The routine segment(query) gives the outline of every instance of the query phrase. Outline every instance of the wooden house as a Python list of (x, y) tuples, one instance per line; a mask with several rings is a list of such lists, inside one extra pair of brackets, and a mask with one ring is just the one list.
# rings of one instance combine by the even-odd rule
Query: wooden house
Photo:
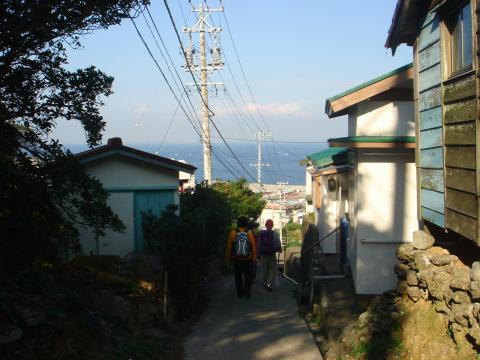
[(133, 251), (140, 251), (145, 249), (145, 240), (143, 236), (142, 221), (142, 212), (151, 212), (158, 217), (169, 204), (179, 205), (179, 171), (191, 174), (197, 169), (192, 165), (159, 156), (123, 145), (121, 138), (113, 138), (108, 140), (107, 144), (75, 155), (76, 159), (83, 165), (86, 172), (100, 181), (109, 195), (109, 205), (123, 222), (126, 228), (124, 233), (119, 233), (108, 231), (105, 237), (96, 240), (88, 229), (81, 229), (81, 242), (83, 253), (88, 254), (124, 256)]
[(480, 187), (480, 149), (477, 145), (480, 138), (478, 103), (479, 93), (479, 13), (480, 1), (436, 0), (424, 1), (398, 0), (386, 43), (386, 47), (391, 48), (393, 53), (400, 44), (406, 44), (413, 47), (414, 63), (414, 90), (416, 133), (419, 140), (416, 155), (418, 174), (418, 217), (423, 221), (427, 231), (442, 238), (448, 232), (451, 236), (470, 239), (478, 245), (480, 241), (478, 221), (480, 209), (479, 203)]
[[(413, 231), (419, 228), (415, 214), (416, 202), (415, 139), (413, 92), (413, 66), (409, 64), (327, 99), (325, 111), (330, 118), (348, 115), (348, 137), (328, 139), (330, 148), (347, 149), (347, 169), (338, 178), (325, 179), (326, 189), (337, 194), (338, 217), (348, 212), (349, 222), (349, 238), (346, 248), (355, 287), (357, 294), (377, 294), (396, 287), (396, 276), (393, 269), (396, 251), (400, 244), (412, 241)], [(331, 176), (324, 172), (323, 177)]]

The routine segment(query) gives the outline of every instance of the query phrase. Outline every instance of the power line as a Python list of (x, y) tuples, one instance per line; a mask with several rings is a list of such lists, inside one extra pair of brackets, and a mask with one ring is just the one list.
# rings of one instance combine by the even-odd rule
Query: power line
[(200, 138), (201, 138), (200, 132), (198, 130), (195, 126), (195, 125), (188, 115), (186, 111), (174, 91), (165, 74), (158, 63), (158, 62), (151, 51), (143, 36), (139, 30), (135, 22), (131, 16), (129, 16), (130, 19), (136, 30), (137, 34), (141, 40), (147, 51), (154, 62), (157, 68), (160, 72), (163, 78), (171, 92), (187, 118)]

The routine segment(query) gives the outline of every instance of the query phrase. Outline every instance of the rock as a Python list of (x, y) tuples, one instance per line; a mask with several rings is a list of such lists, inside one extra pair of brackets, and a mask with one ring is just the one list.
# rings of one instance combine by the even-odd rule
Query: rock
[(461, 267), (459, 268), (454, 268), (453, 271), (452, 275), (451, 284), (450, 285), (452, 289), (469, 290), (470, 286), (470, 271), (468, 267)]
[(400, 295), (406, 295), (408, 292), (408, 286), (406, 281), (404, 280), (400, 280), (402, 281), (398, 281), (395, 291)]
[(11, 324), (0, 324), (0, 344), (8, 344), (18, 340), (23, 337), (23, 332), (21, 328), (15, 325)]
[(428, 269), (431, 265), (431, 256), (428, 252), (424, 251), (416, 251), (414, 255), (415, 266), (416, 270), (420, 271)]
[(454, 292), (452, 291), (453, 290), (449, 288), (445, 290), (443, 297), (445, 304), (449, 307), (451, 307), (451, 305), (453, 302)]
[(478, 326), (477, 326), (469, 329), (468, 334), (473, 340), (473, 341), (476, 346), (480, 346), (480, 327)]
[(456, 344), (459, 345), (464, 344), (466, 339), (465, 340), (465, 336), (467, 332), (465, 328), (458, 324), (454, 323), (452, 323), (450, 327), (452, 332), (453, 338)]
[(407, 275), (407, 271), (409, 270), (409, 267), (406, 265), (400, 262), (394, 265), (394, 271), (399, 279), (404, 280), (405, 280)]
[(442, 255), (449, 255), (449, 251), (446, 249), (438, 246), (434, 246), (426, 250), (429, 253), (433, 256)]
[(440, 300), (435, 300), (434, 303), (435, 309), (437, 312), (449, 315), (450, 311), (450, 310), (447, 306), (444, 301)]
[(441, 266), (450, 265), (452, 262), (452, 256), (450, 255), (442, 254), (444, 255), (440, 255), (432, 256), (431, 260), (432, 264), (436, 265), (437, 266)]
[(399, 261), (405, 264), (409, 264), (408, 263), (413, 261), (414, 257), (413, 254), (414, 248), (412, 244), (410, 243), (406, 243), (408, 244), (402, 244), (402, 245), (398, 247), (396, 255)]
[(480, 281), (480, 262), (477, 261), (473, 263), (471, 268), (470, 271), (470, 276), (472, 281)]
[(434, 274), (431, 280), (427, 280), (428, 289), (430, 294), (433, 298), (441, 301), (444, 297), (445, 292), (449, 289), (451, 277), (448, 273), (442, 272)]
[(417, 277), (416, 272), (412, 270), (408, 270), (407, 273), (406, 280), (408, 285), (411, 286), (416, 286), (418, 285), (418, 281)]
[(480, 305), (479, 303), (475, 303), (473, 304), (472, 305), (472, 315), (478, 320), (480, 320)]
[(415, 249), (424, 250), (428, 249), (432, 247), (435, 241), (434, 237), (428, 234), (421, 230), (415, 230), (413, 234), (413, 240), (412, 244)]
[(368, 325), (370, 317), (370, 315), (368, 311), (366, 311), (359, 315), (358, 320), (358, 326), (361, 328), (365, 327)]
[(480, 299), (480, 281), (472, 281), (470, 284), (470, 292), (473, 301), (479, 301)]
[(434, 274), (435, 273), (431, 270), (422, 270), (417, 273), (418, 285), (420, 287), (426, 288), (428, 283), (432, 283)]
[(452, 301), (457, 304), (470, 303), (471, 303), (471, 301), (470, 297), (467, 292), (461, 291), (454, 291), (451, 300)]
[(411, 300), (415, 302), (420, 301), (418, 300), (425, 299), (425, 301), (428, 297), (428, 291), (415, 286), (409, 286), (408, 289), (408, 295)]
[(469, 319), (472, 314), (473, 307), (466, 304), (452, 304), (452, 306), (450, 314), (450, 322), (454, 322), (463, 327), (468, 327), (469, 323)]

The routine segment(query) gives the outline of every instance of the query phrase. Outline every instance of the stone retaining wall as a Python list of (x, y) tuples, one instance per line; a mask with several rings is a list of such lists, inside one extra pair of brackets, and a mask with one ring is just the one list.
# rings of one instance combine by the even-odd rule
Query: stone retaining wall
[(480, 346), (480, 262), (474, 262), (471, 268), (463, 264), (457, 256), (450, 254), (448, 250), (434, 246), (434, 237), (420, 230), (414, 233), (413, 242), (401, 245), (397, 251), (398, 262), (395, 266), (395, 271), (399, 279), (396, 291), (402, 295), (407, 295), (412, 301), (416, 302), (422, 299), (429, 301), (434, 305), (437, 312), (443, 314), (447, 319), (452, 336), (457, 343), (465, 341), (465, 337), (476, 346)]

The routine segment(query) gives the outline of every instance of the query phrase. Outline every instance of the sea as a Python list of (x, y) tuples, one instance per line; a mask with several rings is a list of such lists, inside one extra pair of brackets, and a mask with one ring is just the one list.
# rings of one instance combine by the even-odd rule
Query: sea
[[(305, 185), (305, 166), (299, 163), (309, 155), (324, 150), (327, 145), (320, 143), (295, 143), (263, 142), (262, 147), (262, 169), (261, 178), (263, 184), (275, 184), (279, 182), (287, 182), (292, 185)], [(253, 165), (257, 163), (258, 148), (256, 142), (241, 143), (229, 143), (230, 151), (224, 143), (212, 144), (213, 151), (216, 155), (212, 155), (212, 178), (220, 180), (232, 180), (243, 177), (249, 182), (256, 182), (257, 176), (257, 169)], [(172, 159), (185, 161), (197, 167), (195, 174), (197, 182), (203, 178), (203, 153), (201, 144), (165, 144), (161, 146), (154, 144), (136, 144), (124, 144), (124, 145)], [(74, 154), (88, 149), (86, 145), (66, 145)], [(241, 162), (241, 166), (236, 158)]]

